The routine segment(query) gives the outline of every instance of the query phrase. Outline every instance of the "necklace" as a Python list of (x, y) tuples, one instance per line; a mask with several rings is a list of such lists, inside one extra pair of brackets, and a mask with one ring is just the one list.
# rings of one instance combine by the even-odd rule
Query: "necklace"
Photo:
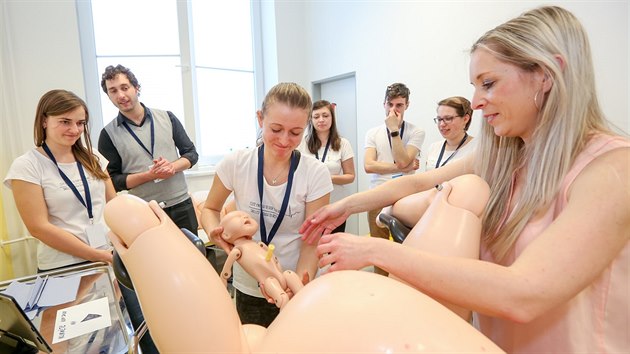
[(284, 172), (285, 172), (286, 168), (287, 167), (283, 168), (281, 172), (275, 177), (272, 179), (271, 183), (272, 185), (276, 185), (277, 181)]

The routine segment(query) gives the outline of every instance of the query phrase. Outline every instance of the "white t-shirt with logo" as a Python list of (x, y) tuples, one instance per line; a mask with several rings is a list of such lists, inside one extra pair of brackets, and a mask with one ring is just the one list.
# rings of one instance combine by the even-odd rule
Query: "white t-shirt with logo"
[[(331, 192), (333, 188), (329, 172), (325, 165), (310, 156), (302, 155), (294, 175), (292, 188), (287, 209), (283, 220), (271, 242), (275, 247), (274, 255), (278, 258), (283, 270), (296, 270), (302, 244), (301, 235), (297, 232), (305, 219), (306, 203), (316, 200)], [(260, 202), (257, 179), (258, 165), (258, 149), (246, 149), (238, 151), (226, 156), (217, 166), (216, 173), (225, 187), (233, 192), (237, 209), (248, 213), (260, 223)], [(281, 207), (287, 185), (286, 182), (277, 186), (269, 185), (263, 177), (263, 201), (262, 206), (267, 233), (271, 231)], [(233, 269), (233, 284), (236, 289), (250, 296), (263, 297), (255, 279), (250, 276), (235, 262)], [(252, 239), (261, 242), (260, 227)]]

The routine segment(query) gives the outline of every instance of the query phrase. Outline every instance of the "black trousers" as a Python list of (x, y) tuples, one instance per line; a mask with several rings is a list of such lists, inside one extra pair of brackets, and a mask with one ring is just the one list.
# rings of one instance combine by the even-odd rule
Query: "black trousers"
[(185, 228), (187, 229), (196, 235), (198, 235), (198, 224), (197, 217), (195, 212), (193, 203), (191, 198), (189, 198), (177, 204), (163, 208), (164, 211), (179, 228)]
[(267, 302), (266, 298), (260, 298), (251, 296), (243, 293), (236, 289), (235, 290), (235, 298), (236, 308), (242, 323), (243, 324), (257, 324), (267, 328), (279, 313), (279, 309), (275, 304), (271, 304)]
[[(119, 287), (121, 291), (122, 299), (123, 300), (131, 321), (134, 330), (137, 330), (144, 321), (144, 317), (140, 307), (139, 301), (135, 291), (127, 288), (119, 282)], [(142, 337), (139, 344), (143, 354), (158, 354), (159, 352), (153, 341), (149, 330), (147, 330)]]
[(346, 222), (344, 222), (332, 231), (331, 233), (345, 232), (346, 224)]

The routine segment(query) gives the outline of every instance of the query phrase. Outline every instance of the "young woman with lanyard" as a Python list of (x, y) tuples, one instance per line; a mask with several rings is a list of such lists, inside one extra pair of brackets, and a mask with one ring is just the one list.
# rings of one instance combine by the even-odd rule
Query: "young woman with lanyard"
[[(296, 149), (300, 143), (311, 112), (311, 100), (307, 91), (295, 83), (279, 83), (268, 92), (257, 115), (258, 123), (261, 130), (261, 144), (258, 148), (238, 151), (226, 156), (217, 166), (215, 176), (201, 214), (202, 227), (214, 242), (229, 253), (232, 247), (221, 238), (222, 229), (219, 225), (221, 211), (228, 196), (233, 193), (235, 209), (246, 212), (259, 221), (259, 229), (253, 240), (275, 245), (275, 253), (283, 269), (295, 271), (305, 282), (314, 277), (317, 271), (317, 258), (314, 246), (302, 242), (298, 230), (303, 221), (316, 210), (329, 203), (329, 194), (333, 188), (329, 172), (321, 162), (310, 156), (301, 155)], [(268, 326), (278, 314), (278, 308), (267, 300), (263, 288), (236, 263), (233, 272), (233, 284), (236, 290), (235, 299), (237, 310), (243, 324), (250, 323)]]
[(106, 201), (114, 197), (115, 192), (109, 176), (103, 169), (97, 156), (93, 154), (88, 127), (89, 117), (87, 106), (83, 100), (71, 92), (63, 90), (52, 90), (43, 95), (38, 104), (34, 125), (35, 148), (14, 160), (4, 181), (5, 185), (11, 189), (20, 215), (31, 235), (40, 240), (38, 247), (38, 271), (46, 271), (90, 261), (112, 262), (111, 248), (105, 234), (106, 230), (102, 217), (103, 209)]
[(473, 112), (470, 102), (464, 97), (456, 96), (441, 100), (438, 104), (437, 113), (437, 117), (433, 119), (445, 141), (434, 142), (429, 148), (427, 157), (426, 170), (442, 167), (448, 163), (462, 158), (474, 150), (473, 136), (468, 135), (467, 131), (471, 124)]
[[(325, 100), (314, 101), (311, 117), (309, 120), (306, 133), (305, 138), (298, 148), (301, 153), (308, 156), (313, 156), (325, 164), (329, 170), (334, 188), (329, 200), (333, 202), (344, 198), (344, 185), (354, 182), (355, 176), (355, 170), (353, 158), (354, 154), (349, 141), (339, 135), (336, 125), (336, 114), (335, 110), (336, 106)], [(345, 232), (345, 222), (332, 232)]]

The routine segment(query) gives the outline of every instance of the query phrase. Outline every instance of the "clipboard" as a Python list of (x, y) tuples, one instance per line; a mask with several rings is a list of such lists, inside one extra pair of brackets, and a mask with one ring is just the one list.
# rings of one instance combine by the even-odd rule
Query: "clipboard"
[(12, 296), (6, 294), (0, 293), (0, 352), (5, 353), (37, 353), (40, 351), (47, 353), (51, 353), (52, 349)]

